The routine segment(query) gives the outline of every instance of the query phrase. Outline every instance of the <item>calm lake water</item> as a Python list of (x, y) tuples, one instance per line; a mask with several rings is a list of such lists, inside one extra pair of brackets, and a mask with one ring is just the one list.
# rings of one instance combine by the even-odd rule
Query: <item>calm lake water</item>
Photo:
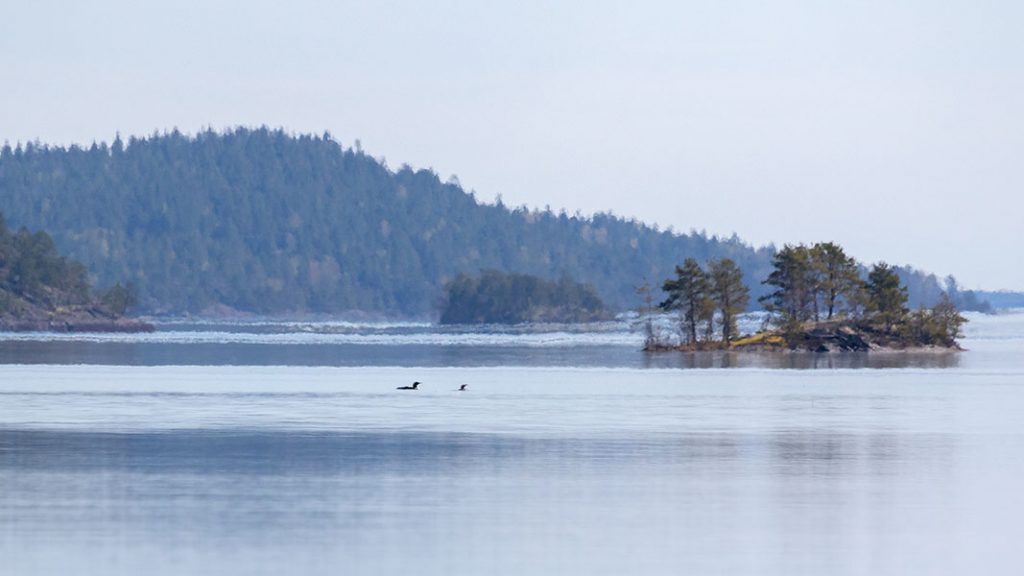
[[(638, 336), (622, 324), (484, 332), (412, 324), (368, 325), (321, 323), (172, 324), (153, 335), (0, 335), (0, 574), (1020, 574), (1024, 483), (1024, 314), (971, 318), (966, 353), (913, 355), (648, 356), (638, 352)], [(424, 383), (415, 393), (393, 389), (415, 380)]]

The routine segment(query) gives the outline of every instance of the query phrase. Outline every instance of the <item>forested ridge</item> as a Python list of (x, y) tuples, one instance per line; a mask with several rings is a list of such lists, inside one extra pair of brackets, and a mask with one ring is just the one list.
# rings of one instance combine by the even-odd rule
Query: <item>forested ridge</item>
[[(369, 312), (407, 316), (436, 316), (445, 284), (460, 275), (491, 269), (555, 279), (566, 277), (592, 285), (611, 308), (624, 309), (636, 306), (635, 287), (645, 279), (665, 278), (685, 256), (702, 261), (726, 257), (736, 262), (748, 279), (765, 279), (771, 270), (772, 247), (752, 248), (735, 237), (725, 239), (697, 233), (678, 234), (605, 213), (589, 217), (481, 202), (454, 181), (444, 182), (431, 170), (389, 169), (385, 163), (355, 148), (345, 148), (330, 136), (292, 135), (280, 130), (239, 128), (224, 132), (206, 131), (190, 137), (177, 131), (89, 146), (5, 145), (0, 152), (0, 207), (13, 225), (46, 230), (62, 252), (85, 265), (94, 284), (102, 287), (128, 281), (135, 286), (139, 310), (158, 313), (209, 312), (227, 308), (260, 314)], [(902, 275), (910, 290), (911, 304), (935, 302), (942, 289), (934, 277), (904, 269)], [(749, 286), (753, 300), (765, 293), (765, 288), (753, 280)]]

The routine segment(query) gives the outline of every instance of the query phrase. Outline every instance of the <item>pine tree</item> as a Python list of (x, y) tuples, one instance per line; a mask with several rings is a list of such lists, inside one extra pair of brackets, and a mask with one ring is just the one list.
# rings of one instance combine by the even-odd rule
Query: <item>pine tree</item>
[(819, 278), (818, 287), (822, 296), (823, 304), (827, 311), (827, 319), (832, 319), (840, 301), (845, 301), (848, 309), (858, 301), (859, 292), (863, 289), (856, 260), (846, 255), (842, 248), (834, 243), (817, 243), (812, 249), (812, 254)]
[(874, 265), (870, 271), (866, 287), (868, 312), (881, 323), (886, 331), (890, 331), (907, 317), (909, 311), (907, 307), (907, 288), (900, 285), (900, 279), (894, 268), (883, 262)]
[(816, 275), (810, 249), (803, 245), (786, 245), (773, 256), (772, 262), (774, 269), (763, 283), (775, 287), (775, 291), (759, 299), (768, 311), (774, 314), (779, 324), (796, 324), (812, 319), (814, 315), (814, 302), (816, 298)]
[(694, 344), (698, 341), (697, 334), (697, 325), (704, 315), (703, 311), (706, 307), (705, 303), (709, 297), (709, 280), (707, 275), (695, 259), (687, 257), (682, 266), (676, 266), (676, 279), (666, 280), (662, 288), (668, 295), (667, 299), (659, 305), (665, 311), (679, 310), (681, 315), (682, 331), (686, 338), (688, 343)]
[(967, 322), (966, 318), (960, 314), (954, 301), (947, 295), (943, 294), (938, 302), (932, 309), (930, 315), (930, 323), (934, 330), (934, 335), (937, 343), (946, 346), (955, 346), (957, 339), (963, 336), (962, 325)]
[(722, 341), (727, 347), (730, 342), (737, 335), (736, 316), (744, 311), (749, 301), (749, 291), (743, 282), (743, 274), (734, 261), (728, 258), (723, 258), (709, 262), (710, 293), (721, 314), (722, 326)]

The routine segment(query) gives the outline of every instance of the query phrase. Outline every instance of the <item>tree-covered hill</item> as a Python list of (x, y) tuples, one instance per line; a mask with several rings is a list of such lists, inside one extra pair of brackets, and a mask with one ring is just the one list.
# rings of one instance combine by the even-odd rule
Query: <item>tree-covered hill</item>
[[(344, 148), (329, 136), (294, 136), (279, 130), (241, 128), (222, 133), (209, 131), (191, 137), (175, 132), (87, 147), (5, 146), (0, 151), (0, 208), (14, 225), (48, 230), (60, 250), (83, 263), (98, 286), (130, 281), (137, 289), (140, 309), (155, 312), (199, 312), (227, 307), (257, 313), (370, 311), (394, 315), (436, 315), (445, 284), (460, 274), (492, 269), (556, 279), (565, 276), (593, 285), (607, 305), (620, 310), (635, 305), (634, 287), (645, 278), (659, 283), (684, 259), (731, 258), (743, 269), (754, 300), (765, 292), (760, 282), (770, 271), (771, 248), (753, 248), (737, 240), (663, 231), (607, 214), (584, 217), (483, 203), (453, 182), (443, 183), (434, 172), (403, 167), (396, 171), (358, 149)], [(915, 274), (912, 279), (923, 286), (922, 293), (939, 289), (935, 278)]]

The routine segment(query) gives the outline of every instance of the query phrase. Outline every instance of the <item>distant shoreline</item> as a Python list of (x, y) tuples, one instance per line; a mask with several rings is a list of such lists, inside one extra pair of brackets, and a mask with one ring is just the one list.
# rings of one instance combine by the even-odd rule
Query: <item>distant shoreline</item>
[(12, 319), (8, 318), (0, 319), (0, 331), (7, 332), (37, 332), (80, 333), (94, 332), (109, 333), (149, 333), (155, 331), (155, 325), (140, 319), (115, 318), (117, 319), (98, 317), (84, 314), (65, 317), (59, 317), (43, 319)]

